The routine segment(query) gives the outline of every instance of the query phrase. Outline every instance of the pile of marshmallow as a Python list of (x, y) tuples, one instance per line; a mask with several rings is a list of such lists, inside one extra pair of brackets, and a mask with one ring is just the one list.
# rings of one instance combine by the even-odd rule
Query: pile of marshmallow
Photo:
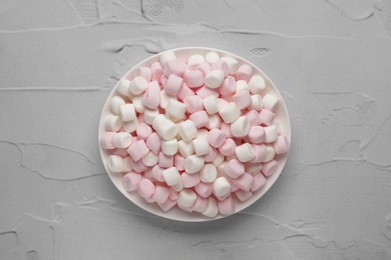
[(167, 51), (160, 54), (160, 59), (149, 66), (138, 67), (132, 74), (121, 79), (116, 88), (115, 96), (109, 101), (110, 113), (102, 120), (106, 131), (101, 135), (100, 145), (109, 155), (105, 163), (108, 170), (113, 174), (121, 174), (123, 187), (129, 193), (135, 192), (148, 203), (155, 203), (165, 212), (176, 206), (187, 212), (197, 212), (211, 218), (221, 215), (229, 215), (235, 213), (235, 204), (248, 200), (253, 194), (264, 186), (268, 177), (274, 173), (278, 167), (279, 155), (286, 153), (289, 148), (289, 142), (286, 136), (280, 134), (278, 127), (272, 122), (280, 103), (279, 98), (268, 90), (267, 84), (262, 76), (253, 72), (252, 66), (227, 56), (222, 57), (216, 52), (212, 51), (204, 55), (190, 55), (185, 63), (177, 59), (174, 51)]

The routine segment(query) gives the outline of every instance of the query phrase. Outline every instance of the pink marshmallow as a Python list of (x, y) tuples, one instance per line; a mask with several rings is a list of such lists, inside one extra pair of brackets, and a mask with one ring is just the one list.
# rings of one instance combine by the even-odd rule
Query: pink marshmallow
[(122, 184), (124, 188), (127, 192), (131, 192), (137, 190), (140, 182), (142, 179), (142, 175), (134, 172), (132, 172), (125, 174), (122, 178)]
[(170, 60), (165, 66), (163, 70), (164, 75), (168, 77), (171, 75), (175, 75), (179, 77), (183, 77), (183, 75), (186, 69), (186, 65), (183, 63), (177, 60)]
[(267, 177), (271, 176), (276, 171), (278, 167), (278, 162), (274, 159), (270, 161), (262, 164), (262, 170), (261, 170), (263, 174)]
[(189, 96), (191, 96), (195, 94), (195, 92), (188, 87), (186, 83), (183, 83), (182, 86), (177, 94), (178, 99), (182, 101), (184, 101), (185, 98)]
[(251, 126), (257, 126), (261, 124), (261, 119), (259, 113), (255, 110), (251, 110), (246, 113), (245, 112), (245, 116), (247, 116), (250, 122)]
[(122, 157), (126, 157), (129, 156), (128, 151), (127, 153), (127, 148), (117, 148), (113, 150), (113, 155), (117, 155)]
[(180, 171), (184, 171), (184, 164), (185, 158), (178, 153), (174, 155), (174, 164), (176, 168)]
[(208, 198), (212, 193), (213, 189), (213, 187), (211, 183), (206, 183), (200, 182), (199, 184), (194, 187), (196, 188), (194, 188), (198, 195), (204, 198)]
[(235, 192), (240, 189), (238, 186), (232, 183), (231, 184), (231, 193), (234, 192)]
[(244, 201), (248, 200), (252, 195), (252, 192), (250, 191), (245, 191), (240, 189), (236, 191), (235, 194), (239, 200), (243, 202)]
[(159, 166), (163, 168), (169, 168), (173, 166), (174, 156), (170, 155), (165, 155), (164, 153), (160, 152), (159, 155)]
[(227, 138), (231, 138), (232, 136), (231, 129), (230, 125), (224, 122), (222, 122), (221, 125), (220, 129), (224, 132)]
[(201, 97), (200, 97), (196, 95), (191, 95), (193, 96), (188, 96), (185, 98), (183, 103), (187, 106), (187, 112), (191, 114), (196, 112), (204, 110), (203, 109), (203, 103)]
[(224, 132), (219, 129), (215, 128), (209, 131), (207, 137), (209, 144), (213, 147), (218, 148), (225, 142), (226, 138), (226, 136)]
[(161, 62), (154, 62), (150, 67), (152, 76), (151, 79), (152, 80), (154, 80), (159, 81), (161, 77), (163, 74), (163, 69), (160, 63)]
[(249, 162), (252, 163), (259, 163), (261, 162), (266, 158), (267, 154), (267, 150), (265, 145), (263, 144), (256, 144), (252, 145), (254, 149), (255, 155), (255, 157)]
[(145, 178), (151, 180), (153, 182), (155, 182), (155, 178), (153, 177), (152, 170), (149, 168), (143, 172), (144, 179)]
[(239, 80), (244, 80), (248, 83), (253, 74), (253, 70), (252, 66), (251, 66), (247, 64), (242, 64), (238, 69), (236, 73), (236, 79)]
[(208, 72), (209, 72), (211, 68), (210, 69), (210, 64), (206, 62), (204, 62), (200, 64), (197, 67), (197, 69), (201, 71), (202, 72), (204, 77), (205, 77)]
[(197, 196), (197, 198), (195, 202), (192, 207), (192, 208), (194, 211), (202, 213), (203, 212), (206, 210), (208, 204), (208, 200), (205, 198), (200, 197), (202, 196)]
[(156, 180), (160, 182), (164, 182), (165, 181), (162, 173), (164, 169), (159, 166), (160, 165), (156, 165), (152, 168), (151, 173), (152, 177)]
[(213, 96), (218, 97), (219, 95), (220, 94), (216, 91), (212, 89), (205, 86), (202, 87), (196, 91), (197, 95), (201, 97), (201, 98), (205, 98), (211, 95), (215, 95)]
[(247, 90), (242, 90), (234, 95), (233, 94), (233, 99), (235, 103), (238, 107), (241, 110), (246, 108), (250, 106), (252, 101), (251, 100), (251, 96), (249, 91)]
[(259, 144), (264, 142), (265, 140), (265, 131), (263, 127), (261, 126), (251, 126), (248, 135), (249, 139), (251, 143), (255, 144)]
[(215, 148), (211, 147), (209, 147), (209, 149), (208, 153), (202, 156), (205, 162), (212, 162), (217, 156), (217, 150)]
[(117, 148), (114, 146), (112, 141), (113, 137), (116, 133), (117, 132), (106, 132), (101, 136), (100, 141), (100, 146), (104, 149), (109, 150)]
[(166, 84), (168, 78), (163, 74), (162, 74), (159, 80), (159, 81), (161, 88)]
[(189, 88), (196, 88), (202, 86), (204, 83), (204, 76), (201, 70), (186, 70), (183, 77), (184, 77), (184, 80), (187, 84)]
[(240, 161), (236, 159), (233, 159), (229, 161), (224, 165), (224, 170), (227, 175), (232, 178), (237, 178), (242, 175), (243, 175), (245, 171), (244, 166)]
[(261, 173), (259, 173), (254, 176), (254, 180), (252, 185), (251, 187), (251, 191), (254, 192), (258, 190), (263, 186), (266, 184), (267, 180), (263, 174)]
[(143, 164), (142, 160), (134, 161), (131, 157), (130, 164), (130, 165), (134, 172), (138, 173), (142, 173), (149, 169), (146, 165)]
[(288, 152), (289, 150), (290, 145), (288, 140), (286, 136), (280, 135), (279, 137), (278, 135), (277, 141), (276, 141), (272, 144), (276, 154), (283, 154)]
[(190, 174), (183, 172), (181, 176), (182, 180), (182, 182), (185, 188), (190, 188), (195, 186), (199, 184), (200, 182), (200, 177), (198, 173)]
[(169, 189), (169, 199), (171, 200), (175, 200), (175, 202), (178, 198), (178, 192), (176, 191), (171, 187), (167, 188)]
[(163, 203), (157, 203), (160, 208), (165, 212), (169, 211), (172, 208), (177, 204), (177, 202), (173, 200), (169, 199), (168, 199)]
[(224, 75), (224, 77), (227, 77), (229, 74), (229, 69), (228, 65), (225, 61), (221, 61), (221, 60), (216, 62), (211, 65), (211, 70), (215, 70), (218, 69), (222, 71), (223, 71)]
[(177, 204), (178, 208), (179, 208), (186, 212), (191, 213), (193, 211), (192, 207), (187, 207), (180, 204)]
[(233, 76), (229, 76), (225, 78), (222, 84), (219, 89), (221, 95), (225, 97), (226, 96), (232, 95), (235, 92), (236, 88), (236, 81), (234, 77)]
[(145, 92), (142, 99), (143, 105), (151, 109), (155, 109), (159, 106), (160, 102), (160, 94), (161, 90), (158, 82), (157, 81), (153, 81), (148, 83), (148, 87)]
[(158, 203), (165, 203), (169, 196), (169, 190), (165, 187), (158, 185), (157, 185), (155, 189), (155, 191), (153, 195), (152, 196), (152, 200), (156, 201)]
[(145, 140), (151, 135), (153, 131), (151, 127), (145, 123), (143, 122), (137, 126), (136, 133), (138, 137), (139, 138)]
[(142, 197), (147, 199), (151, 198), (155, 191), (155, 186), (150, 180), (146, 179), (142, 179), (139, 184), (138, 190), (138, 194)]
[(234, 140), (230, 138), (227, 138), (223, 144), (219, 148), (220, 153), (225, 156), (230, 156), (235, 155), (236, 144)]
[(273, 121), (274, 117), (275, 114), (272, 112), (268, 110), (264, 109), (262, 109), (259, 115), (261, 123), (267, 126), (271, 125)]
[(138, 76), (142, 77), (148, 81), (148, 82), (151, 81), (152, 77), (152, 72), (150, 67), (139, 67), (137, 68), (136, 68), (133, 74), (134, 77), (138, 77)]
[(241, 176), (235, 179), (232, 179), (231, 182), (238, 186), (241, 189), (245, 191), (250, 191), (251, 188), (254, 180), (254, 178), (252, 175), (245, 172), (244, 172)]
[(195, 112), (189, 116), (189, 118), (195, 125), (197, 129), (207, 126), (209, 122), (209, 118), (207, 113), (204, 111), (197, 111), (199, 112)]
[(234, 209), (234, 203), (231, 196), (228, 197), (222, 201), (218, 201), (218, 207), (220, 214), (225, 215), (229, 215), (233, 214), (235, 210)]
[(151, 151), (157, 155), (161, 150), (161, 144), (162, 140), (160, 136), (155, 132), (153, 132), (153, 133), (149, 135), (146, 141), (146, 143), (148, 147)]
[(164, 89), (167, 94), (175, 96), (176, 95), (177, 95), (181, 88), (183, 83), (183, 79), (180, 77), (176, 75), (171, 74), (170, 76), (169, 74), (167, 81), (162, 85), (164, 85)]
[(138, 161), (139, 160), (146, 155), (149, 151), (149, 149), (145, 143), (146, 142), (142, 139), (134, 142), (130, 145), (127, 151), (134, 161)]

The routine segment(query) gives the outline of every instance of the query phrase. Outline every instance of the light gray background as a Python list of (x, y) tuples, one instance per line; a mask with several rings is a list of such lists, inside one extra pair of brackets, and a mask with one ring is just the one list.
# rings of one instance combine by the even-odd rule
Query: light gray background
[[(160, 0), (128, 1), (116, 0), (0, 0), (0, 7), (0, 238), (0, 259), (202, 259), (236, 259), (240, 258), (279, 259), (391, 259), (391, 46), (391, 2), (366, 0), (350, 1), (324, 0), (206, 1)], [(118, 79), (134, 64), (156, 52), (182, 46), (201, 46), (219, 48), (233, 52), (253, 62), (266, 72), (280, 89), (290, 112), (293, 133), (291, 153), (286, 167), (278, 181), (260, 201), (239, 214), (216, 222), (193, 224), (176, 222), (153, 216), (130, 203), (118, 192), (107, 176), (100, 160), (97, 139), (98, 122), (105, 99)]]

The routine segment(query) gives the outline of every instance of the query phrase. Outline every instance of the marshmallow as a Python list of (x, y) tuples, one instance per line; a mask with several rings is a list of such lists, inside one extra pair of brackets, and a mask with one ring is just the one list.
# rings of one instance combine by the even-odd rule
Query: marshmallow
[(116, 89), (118, 93), (119, 93), (124, 96), (129, 96), (130, 94), (130, 90), (129, 85), (130, 87), (130, 81), (128, 79), (124, 78), (122, 78), (119, 82)]
[(191, 114), (196, 113), (194, 112), (202, 111), (203, 109), (203, 102), (201, 98), (199, 96), (195, 95), (191, 95), (191, 96), (186, 97), (183, 102), (187, 107), (187, 112)]
[(275, 156), (275, 152), (273, 146), (269, 145), (266, 145), (266, 156), (263, 161), (263, 162), (267, 162), (271, 161), (274, 157)]
[(114, 96), (110, 101), (110, 109), (114, 115), (119, 115), (120, 109), (121, 106), (125, 104), (124, 98), (123, 100), (120, 96)]
[(175, 155), (177, 153), (178, 149), (178, 141), (175, 139), (171, 139), (173, 140), (166, 141), (162, 141), (162, 146), (161, 144), (162, 150), (162, 152), (166, 155)]
[(130, 163), (132, 168), (134, 172), (139, 173), (144, 173), (144, 177), (145, 175), (145, 171), (149, 169), (148, 168), (147, 166), (143, 164), (142, 160), (135, 161), (130, 157), (131, 158)]
[(208, 153), (206, 153), (203, 157), (204, 161), (207, 162), (212, 162), (217, 156), (217, 150), (214, 148), (209, 146), (209, 150)]
[(173, 167), (163, 170), (162, 175), (163, 173), (163, 177), (168, 186), (172, 186), (179, 183), (181, 180), (181, 179), (180, 175), (178, 171), (175, 167)]
[(257, 191), (258, 190), (266, 184), (267, 180), (263, 174), (259, 173), (255, 175), (253, 179), (253, 183), (250, 190), (253, 192)]
[(153, 131), (151, 127), (143, 122), (142, 122), (137, 126), (136, 133), (138, 138), (141, 139), (147, 140), (147, 138), (151, 135)]
[(224, 143), (226, 139), (226, 135), (220, 129), (214, 128), (210, 130), (207, 137), (209, 144), (213, 147), (218, 148)]
[(217, 99), (215, 96), (209, 96), (202, 99), (203, 105), (207, 113), (211, 115), (217, 113), (219, 110)]
[(214, 70), (221, 70), (223, 72), (224, 76), (224, 78), (228, 76), (229, 75), (229, 71), (228, 64), (224, 61), (220, 60), (216, 62), (212, 64), (211, 63), (211, 68), (209, 69)]
[(131, 133), (135, 131), (136, 131), (138, 124), (138, 119), (136, 118), (135, 120), (123, 122), (122, 125), (123, 128), (126, 132)]
[(202, 182), (206, 183), (210, 183), (214, 182), (217, 176), (217, 170), (215, 165), (211, 164), (205, 164), (203, 168), (200, 171), (200, 178)]
[(235, 152), (238, 159), (242, 162), (247, 162), (252, 160), (255, 156), (255, 151), (253, 147), (248, 143), (244, 143), (236, 147)]
[(212, 70), (206, 74), (205, 79), (205, 85), (210, 88), (214, 89), (219, 87), (222, 83), (224, 79), (224, 75), (223, 71), (216, 69), (214, 70)]
[(220, 214), (225, 215), (230, 215), (234, 213), (235, 212), (234, 203), (231, 197), (228, 197), (222, 201), (218, 201), (218, 209), (220, 213)]
[(160, 208), (165, 212), (169, 211), (172, 208), (177, 204), (177, 201), (171, 200), (172, 199), (168, 199), (163, 203), (159, 203), (159, 202), (157, 203)]
[(139, 160), (146, 155), (149, 151), (149, 149), (145, 143), (146, 142), (142, 139), (134, 142), (129, 146), (128, 151), (129, 154), (135, 162)]
[(264, 108), (270, 111), (275, 112), (279, 103), (279, 100), (275, 95), (271, 94), (266, 94), (263, 98), (263, 104)]
[(252, 192), (250, 191), (245, 191), (240, 189), (236, 191), (235, 194), (240, 201), (243, 201), (241, 202), (248, 200), (251, 196), (252, 198)]
[(271, 176), (277, 169), (278, 167), (278, 162), (275, 160), (271, 160), (271, 161), (264, 163), (263, 162), (262, 173), (267, 177)]
[(209, 63), (210, 64), (212, 64), (219, 61), (220, 59), (220, 58), (219, 54), (213, 51), (209, 52), (205, 55), (205, 61)]
[(195, 186), (199, 184), (200, 182), (200, 175), (198, 173), (190, 174), (183, 172), (181, 176), (182, 181), (184, 188), (190, 188)]
[(193, 210), (197, 212), (201, 212), (200, 213), (206, 210), (208, 204), (208, 200), (199, 196), (197, 196), (197, 198), (192, 207)]
[(146, 144), (151, 151), (156, 154), (158, 154), (160, 152), (161, 146), (161, 140), (162, 140), (160, 136), (155, 132), (148, 136), (148, 137), (146, 141)]
[(240, 116), (238, 119), (231, 124), (231, 130), (232, 136), (237, 137), (244, 137), (248, 135), (250, 128), (251, 127), (249, 119), (245, 116)]
[(101, 147), (104, 149), (109, 150), (115, 149), (116, 147), (113, 143), (113, 137), (118, 133), (114, 132), (104, 132), (101, 137), (99, 142)]
[(231, 75), (236, 74), (237, 71), (239, 66), (239, 62), (235, 59), (230, 57), (222, 57), (221, 60), (222, 61), (226, 62), (228, 66), (229, 71), (229, 75), (230, 73)]
[(231, 186), (228, 180), (224, 177), (218, 177), (213, 183), (213, 193), (216, 197), (220, 198), (225, 196), (230, 193), (231, 187)]
[(253, 67), (247, 64), (242, 64), (238, 69), (236, 73), (236, 79), (239, 80), (244, 80), (248, 82), (252, 76), (253, 72)]
[(261, 111), (263, 108), (263, 104), (262, 97), (260, 95), (256, 94), (255, 95), (251, 95), (251, 102), (250, 109), (255, 109), (253, 110)]
[(260, 94), (265, 90), (266, 86), (265, 80), (264, 80), (262, 76), (258, 75), (253, 75), (255, 76), (252, 76), (249, 82), (249, 85), (251, 93), (255, 95), (256, 94)]
[(259, 144), (264, 142), (265, 140), (265, 131), (263, 127), (261, 126), (251, 126), (249, 130), (248, 136), (251, 143), (255, 144)]
[(168, 104), (169, 100), (173, 99), (173, 96), (169, 95), (165, 90), (162, 90), (160, 93), (160, 107), (164, 109), (166, 109), (166, 108)]
[(186, 105), (174, 99), (170, 99), (168, 103), (166, 108), (166, 112), (167, 114), (176, 118), (184, 118), (186, 110)]
[(135, 95), (139, 95), (143, 93), (147, 88), (148, 87), (148, 83), (146, 79), (142, 77), (135, 77), (130, 81), (129, 88), (130, 92)]
[(196, 136), (197, 132), (197, 130), (195, 125), (191, 120), (187, 120), (185, 121), (180, 123), (179, 126), (179, 133), (181, 137), (185, 142), (189, 142), (190, 141)]
[(151, 151), (149, 151), (142, 159), (142, 161), (145, 166), (152, 167), (156, 165), (159, 161), (159, 159), (158, 155), (157, 155)]
[(225, 156), (230, 156), (235, 155), (236, 144), (234, 140), (230, 138), (227, 138), (225, 141), (219, 148), (220, 153)]
[(131, 192), (137, 190), (139, 184), (142, 179), (142, 175), (137, 173), (131, 172), (126, 174), (122, 177), (122, 184), (124, 188), (127, 192)]
[(175, 96), (176, 95), (177, 95), (181, 88), (183, 83), (183, 79), (180, 77), (173, 74), (172, 74), (168, 76), (167, 80), (164, 84), (164, 89), (167, 94)]
[(260, 172), (262, 168), (262, 164), (260, 163), (246, 163), (245, 166), (245, 172), (246, 172), (254, 176), (259, 173), (260, 173)]
[(196, 93), (196, 94), (202, 98), (204, 98), (212, 95), (216, 97), (216, 99), (219, 95), (218, 91), (215, 90), (206, 86), (203, 86), (197, 90)]
[(217, 167), (223, 163), (225, 158), (224, 157), (224, 156), (219, 153), (218, 153), (216, 157), (212, 162), (216, 167)]
[(260, 117), (258, 112), (257, 111), (253, 109), (254, 110), (251, 110), (244, 114), (249, 119), (251, 126), (259, 126), (261, 123)]
[(168, 77), (171, 75), (175, 75), (179, 77), (182, 77), (186, 69), (186, 65), (183, 63), (177, 60), (171, 60), (166, 63), (164, 67), (163, 72), (166, 77)]
[(202, 137), (198, 137), (192, 140), (192, 141), (195, 153), (198, 156), (204, 155), (208, 153), (210, 148), (208, 142), (206, 138)]
[(213, 187), (211, 183), (206, 183), (200, 182), (199, 184), (194, 187), (194, 188), (198, 195), (202, 197), (203, 198), (207, 198), (211, 195), (213, 191)]
[(205, 60), (203, 56), (198, 54), (193, 55), (189, 56), (189, 57), (187, 61), (187, 63), (188, 67), (193, 69), (195, 68), (202, 63), (206, 61)]
[(278, 137), (277, 127), (275, 125), (271, 125), (271, 126), (264, 127), (265, 135), (265, 142), (267, 143), (271, 143), (276, 141)]
[(209, 63), (205, 62), (197, 66), (197, 69), (201, 71), (202, 72), (204, 76), (209, 72), (211, 67)]
[(215, 199), (213, 198), (208, 198), (208, 203), (207, 207), (203, 213), (202, 211), (202, 214), (208, 217), (213, 218), (217, 216), (218, 212), (217, 203)]
[(226, 100), (221, 98), (217, 98), (217, 102), (218, 104), (219, 110), (221, 109), (228, 104), (228, 100), (227, 102)]
[(197, 198), (197, 196), (195, 192), (189, 189), (184, 189), (179, 193), (178, 200), (178, 205), (181, 205), (185, 207), (190, 207), (193, 205)]
[(234, 94), (236, 90), (236, 81), (234, 77), (233, 76), (229, 76), (225, 78), (219, 90), (222, 96), (228, 96)]
[(186, 70), (183, 77), (184, 77), (184, 80), (187, 84), (189, 88), (196, 88), (202, 86), (204, 83), (204, 76), (201, 70)]
[(175, 154), (174, 157), (174, 164), (179, 171), (184, 171), (184, 162), (185, 158), (179, 154)]
[(177, 192), (179, 192), (184, 189), (184, 186), (181, 178), (180, 178), (178, 183), (172, 186), (173, 189)]
[(231, 138), (232, 136), (231, 129), (230, 125), (225, 123), (226, 122), (222, 122), (220, 128), (226, 135), (227, 138)]
[(229, 177), (233, 178), (237, 178), (242, 175), (245, 171), (244, 165), (238, 160), (237, 159), (233, 159), (224, 164), (224, 171)]
[(216, 114), (214, 114), (209, 116), (209, 120), (207, 126), (205, 127), (209, 129), (220, 128), (222, 123), (221, 118)]
[(106, 165), (107, 167), (110, 172), (122, 172), (124, 167), (124, 165), (123, 158), (119, 156), (115, 155), (111, 155), (107, 158)]
[(208, 114), (204, 111), (199, 111), (190, 115), (189, 118), (194, 124), (196, 127), (196, 128), (200, 129), (199, 128), (207, 126), (209, 123), (209, 119)]
[(162, 52), (160, 55), (160, 62), (163, 67), (165, 67), (168, 62), (174, 60), (176, 60), (176, 56), (174, 52), (170, 50), (168, 51)]
[(161, 77), (163, 74), (163, 69), (160, 63), (161, 62), (155, 62), (150, 66), (151, 72), (151, 79), (152, 81), (155, 80), (159, 81)]
[(160, 91), (161, 93), (160, 87), (157, 81), (153, 81), (148, 83), (148, 87), (145, 92), (143, 96), (142, 101), (144, 106), (151, 109), (157, 109), (160, 103)]
[(265, 125), (268, 126), (272, 124), (274, 117), (275, 114), (272, 112), (268, 110), (264, 109), (263, 108), (259, 114), (260, 122)]
[(147, 199), (147, 198), (151, 198), (155, 191), (155, 185), (148, 179), (142, 179), (139, 184), (138, 193), (140, 196)]
[(190, 174), (196, 173), (197, 172), (201, 170), (204, 165), (204, 161), (201, 157), (194, 155), (190, 155), (185, 159), (184, 166), (186, 172)]
[(143, 116), (144, 116), (144, 122), (149, 125), (152, 125), (153, 120), (156, 116), (160, 114), (159, 110), (157, 109), (145, 109)]
[(178, 148), (179, 152), (182, 156), (186, 158), (187, 157), (193, 154), (194, 154), (194, 148), (192, 142), (185, 142), (184, 140), (180, 140), (179, 142), (178, 140)]
[(154, 179), (160, 182), (164, 182), (165, 181), (163, 175), (163, 173), (162, 175), (164, 169), (162, 168), (157, 164), (154, 166), (153, 167), (151, 171), (151, 174)]
[(276, 154), (283, 154), (288, 152), (290, 145), (288, 140), (286, 136), (280, 136), (282, 135), (278, 136), (277, 140), (272, 144)]
[(169, 194), (169, 190), (165, 187), (158, 185), (157, 185), (155, 189), (155, 191), (151, 198), (157, 203), (165, 203), (168, 199)]
[(236, 93), (233, 97), (233, 101), (235, 102), (239, 109), (242, 109), (240, 110), (247, 108), (251, 105), (252, 102), (250, 92), (247, 90), (241, 90), (241, 91)]
[(250, 191), (251, 188), (253, 184), (254, 178), (252, 175), (245, 172), (241, 175), (241, 176), (235, 179), (232, 179), (232, 183), (239, 187), (242, 190), (246, 191)]
[(168, 168), (173, 166), (174, 164), (174, 156), (170, 155), (165, 155), (164, 153), (160, 152), (159, 155), (159, 162), (158, 162), (160, 167), (164, 168)]
[(195, 94), (195, 92), (188, 87), (186, 83), (183, 83), (182, 86), (177, 94), (178, 99), (182, 101), (184, 101), (186, 97), (191, 96)]
[(132, 137), (129, 133), (125, 132), (119, 132), (121, 133), (116, 133), (113, 137), (112, 142), (115, 147), (122, 148), (128, 148), (132, 142)]
[(131, 104), (125, 104), (121, 106), (119, 110), (119, 115), (122, 121), (131, 121), (135, 119), (136, 118), (136, 114), (134, 106)]
[(144, 78), (148, 82), (150, 82), (152, 79), (152, 72), (150, 67), (140, 67), (136, 68), (133, 74), (134, 77), (138, 77), (139, 76)]
[(230, 102), (222, 108), (219, 112), (219, 113), (221, 117), (224, 121), (226, 123), (231, 123), (238, 119), (240, 117), (241, 113), (240, 109), (237, 106), (234, 102)]
[(253, 146), (255, 153), (255, 157), (249, 162), (254, 163), (258, 163), (263, 162), (267, 155), (267, 150), (265, 145), (263, 144), (253, 144)]
[(240, 80), (236, 81), (236, 88), (235, 92), (238, 93), (243, 90), (245, 90), (250, 91), (250, 90), (249, 86), (247, 82), (243, 80)]
[(160, 114), (159, 115), (155, 117), (152, 123), (152, 126), (159, 135), (160, 136), (165, 140), (170, 140), (174, 139), (178, 132), (178, 126), (170, 120), (165, 117), (164, 115)]
[(141, 95), (133, 97), (132, 103), (134, 107), (135, 110), (139, 113), (144, 113), (145, 109), (145, 107), (143, 103), (143, 97), (144, 96)]
[(116, 132), (120, 130), (122, 126), (121, 118), (115, 115), (111, 114), (107, 116), (106, 117), (104, 120), (104, 125), (105, 129), (109, 131)]

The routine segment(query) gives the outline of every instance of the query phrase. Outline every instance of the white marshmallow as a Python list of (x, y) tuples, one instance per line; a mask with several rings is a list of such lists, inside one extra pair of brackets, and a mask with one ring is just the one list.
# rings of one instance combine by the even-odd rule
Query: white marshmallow
[(178, 140), (178, 149), (180, 154), (185, 158), (193, 154), (194, 154), (194, 148), (192, 142), (185, 142), (184, 140), (180, 140), (179, 142)]
[(217, 154), (216, 158), (211, 162), (217, 167), (220, 166), (224, 161), (225, 158), (224, 157), (221, 153), (217, 153)]
[(175, 139), (171, 139), (173, 140), (165, 141), (163, 139), (162, 144), (162, 150), (163, 154), (168, 155), (173, 155), (177, 153), (178, 149), (178, 141)]
[(193, 206), (193, 205), (197, 198), (197, 196), (195, 192), (189, 189), (184, 189), (179, 193), (178, 198), (178, 204), (185, 207), (189, 207)]
[(209, 132), (208, 130), (204, 129), (199, 129), (197, 133), (197, 138), (207, 138), (207, 136)]
[(212, 129), (216, 128), (220, 128), (222, 123), (221, 118), (216, 114), (212, 114), (214, 115), (210, 115), (209, 118), (208, 125), (206, 127), (211, 130)]
[(279, 101), (279, 100), (275, 95), (271, 94), (266, 94), (263, 98), (263, 104), (264, 108), (270, 111), (274, 112), (277, 108)]
[(166, 168), (168, 169), (163, 170), (162, 174), (164, 179), (168, 186), (172, 186), (180, 182), (181, 180), (180, 174), (179, 173), (177, 169), (178, 168), (172, 167), (170, 168)]
[(211, 183), (215, 181), (217, 176), (217, 170), (215, 165), (211, 164), (205, 164), (203, 168), (201, 169), (200, 174), (200, 178), (202, 182), (207, 183)]
[(119, 132), (114, 135), (112, 141), (114, 146), (120, 148), (128, 148), (132, 142), (132, 135), (131, 135), (127, 132)]
[(187, 63), (188, 67), (193, 69), (197, 67), (197, 66), (205, 61), (204, 57), (202, 55), (196, 54), (195, 55), (191, 55), (188, 59)]
[(175, 98), (171, 96), (164, 91), (166, 90), (162, 90), (160, 93), (160, 107), (164, 109), (166, 109), (167, 106), (170, 99), (171, 99)]
[(136, 114), (135, 109), (133, 104), (125, 104), (121, 106), (119, 111), (119, 115), (122, 121), (131, 121), (135, 119), (136, 118)]
[(115, 155), (110, 155), (107, 159), (106, 163), (107, 167), (110, 172), (122, 172), (124, 168), (124, 165), (123, 158), (119, 156)]
[(232, 136), (237, 137), (244, 137), (248, 135), (251, 125), (250, 120), (245, 116), (241, 116), (235, 121), (231, 124), (231, 130)]
[(122, 94), (120, 95), (129, 96), (130, 94), (130, 90), (129, 85), (130, 87), (130, 81), (128, 79), (122, 78), (119, 82), (119, 83), (116, 89), (118, 93)]
[(135, 96), (132, 101), (132, 103), (134, 107), (135, 110), (139, 113), (144, 113), (144, 112), (146, 108), (143, 103), (142, 99), (142, 95), (138, 95), (140, 96)]
[(246, 172), (254, 176), (257, 174), (259, 174), (262, 169), (262, 164), (260, 163), (250, 163), (247, 165), (245, 165), (245, 172)]
[(206, 154), (208, 153), (210, 148), (209, 145), (208, 141), (207, 141), (206, 137), (198, 137), (192, 140), (192, 141), (195, 153), (197, 156), (201, 156)]
[(166, 113), (169, 115), (179, 119), (184, 118), (184, 117), (187, 107), (185, 104), (174, 99), (170, 99), (168, 102), (166, 109)]
[(219, 110), (219, 108), (218, 104), (217, 99), (214, 95), (210, 95), (202, 100), (203, 101), (203, 105), (207, 113), (210, 115), (217, 113)]
[(210, 64), (212, 64), (219, 61), (220, 59), (220, 58), (219, 54), (213, 51), (209, 52), (205, 55), (205, 60)]
[(177, 118), (170, 115), (166, 113), (165, 114), (165, 115), (168, 119), (177, 124), (183, 122), (183, 119), (181, 118)]
[(132, 160), (130, 156), (126, 156), (128, 157), (123, 158), (123, 172), (126, 172), (127, 173), (132, 171), (133, 169), (131, 165), (131, 162)]
[(157, 109), (150, 109), (146, 108), (143, 115), (144, 119), (144, 122), (149, 125), (152, 125), (153, 120), (156, 116), (160, 114), (159, 110)]
[(139, 95), (141, 94), (147, 89), (148, 85), (148, 84), (145, 78), (139, 76), (134, 78), (130, 81), (129, 87), (130, 93), (131, 93), (135, 95)]
[(243, 90), (251, 91), (250, 90), (248, 83), (244, 80), (239, 80), (237, 81), (236, 82), (236, 93), (238, 93)]
[(110, 104), (110, 109), (115, 115), (119, 115), (120, 109), (121, 106), (125, 104), (125, 102), (122, 98), (118, 96), (115, 96), (111, 99)]
[(165, 117), (164, 115), (160, 114), (159, 115), (155, 117), (152, 123), (153, 128), (159, 135), (164, 140), (171, 140), (175, 138), (175, 137), (178, 133), (178, 126), (170, 120)]
[(165, 51), (160, 54), (160, 62), (163, 68), (169, 61), (173, 60), (176, 60), (177, 59), (175, 53), (172, 51)]
[(229, 70), (229, 72), (231, 75), (236, 74), (237, 71), (239, 66), (239, 62), (235, 59), (230, 57), (222, 57), (221, 60), (226, 62), (228, 66)]
[(184, 189), (184, 187), (182, 179), (180, 179), (179, 182), (172, 186), (172, 187), (175, 191), (179, 192)]
[(210, 88), (214, 89), (219, 87), (222, 83), (224, 79), (224, 75), (223, 71), (216, 69), (217, 70), (213, 70), (207, 73), (205, 77), (205, 85)]
[(180, 123), (179, 124), (179, 133), (182, 139), (187, 142), (191, 141), (197, 134), (197, 129), (194, 123), (190, 120), (187, 120)]
[(266, 156), (264, 160), (261, 162), (267, 162), (271, 161), (274, 157), (275, 155), (275, 151), (272, 145), (266, 145)]
[(264, 127), (265, 135), (265, 142), (268, 143), (275, 142), (277, 140), (278, 136), (277, 127), (275, 125), (271, 125), (271, 126)]
[(213, 194), (217, 197), (221, 198), (227, 195), (231, 190), (231, 186), (228, 180), (224, 177), (219, 177), (214, 181), (213, 186)]
[(255, 76), (252, 76), (249, 82), (250, 92), (253, 94), (259, 94), (263, 92), (265, 90), (266, 86), (265, 80), (264, 80), (262, 76), (258, 75), (253, 75)]
[(202, 211), (202, 214), (208, 217), (212, 218), (216, 217), (218, 213), (218, 209), (216, 200), (213, 198), (209, 197), (207, 207), (203, 213)]
[(151, 151), (149, 151), (142, 159), (142, 163), (146, 166), (151, 167), (155, 166), (159, 161), (159, 159), (158, 155), (155, 154)]
[(187, 157), (186, 158), (184, 164), (184, 168), (187, 173), (192, 174), (197, 172), (201, 170), (204, 165), (204, 161), (203, 158), (195, 155), (191, 155)]
[(255, 152), (253, 147), (248, 143), (244, 143), (236, 147), (235, 152), (238, 159), (242, 162), (247, 162), (251, 160), (255, 157)]
[(138, 126), (138, 119), (136, 118), (135, 120), (123, 122), (123, 126), (122, 126), (125, 131), (129, 133), (131, 133), (135, 131), (136, 131), (136, 130)]
[(109, 115), (105, 117), (104, 122), (105, 129), (114, 132), (116, 132), (120, 130), (122, 126), (122, 123), (120, 117), (112, 114)]
[(260, 95), (256, 94), (255, 95), (251, 95), (251, 104), (250, 108), (255, 110), (259, 111), (263, 109), (263, 104), (262, 97)]
[(240, 117), (241, 113), (240, 109), (237, 106), (234, 102), (230, 102), (222, 108), (219, 112), (219, 113), (221, 117), (224, 121), (226, 123), (231, 123), (238, 119)]

